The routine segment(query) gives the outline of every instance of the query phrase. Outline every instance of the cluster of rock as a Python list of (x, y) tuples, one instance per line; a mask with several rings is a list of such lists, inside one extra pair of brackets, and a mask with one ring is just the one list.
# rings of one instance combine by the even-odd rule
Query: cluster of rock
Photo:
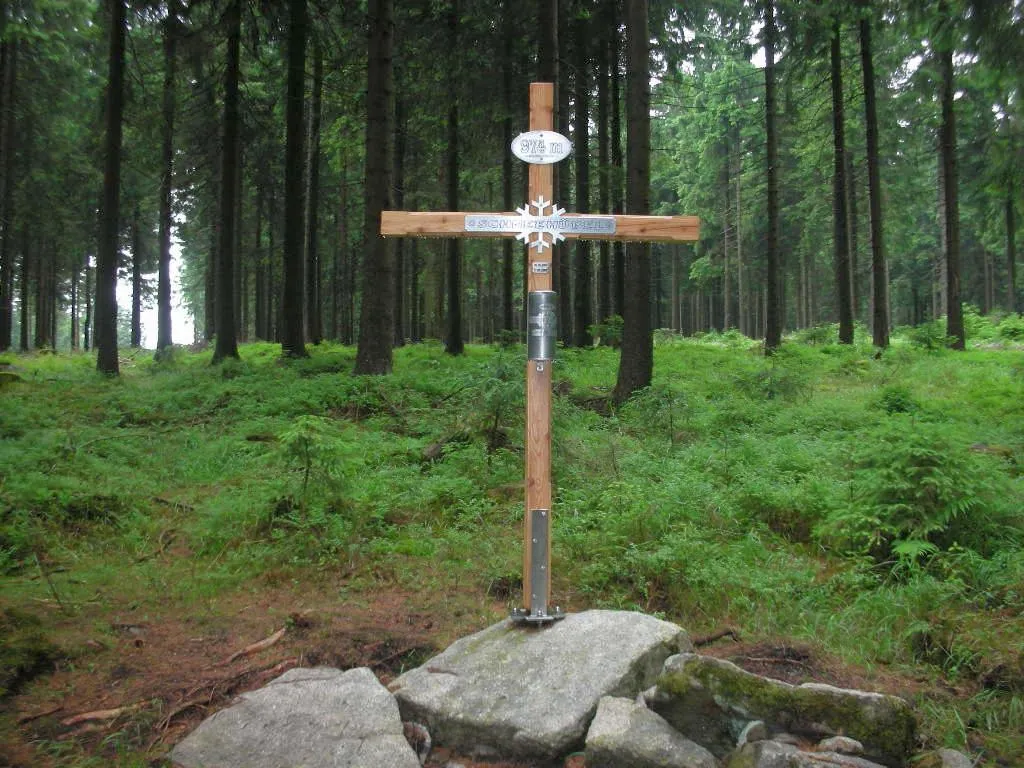
[[(478, 759), (516, 760), (535, 766), (558, 766), (567, 755), (584, 747), (586, 768), (903, 768), (916, 747), (916, 718), (903, 698), (814, 684), (795, 686), (748, 673), (731, 663), (695, 654), (686, 633), (678, 626), (638, 613), (588, 610), (541, 629), (501, 623), (458, 641), (422, 666), (402, 675), (386, 690), (369, 670), (294, 669), (206, 720), (171, 752), (172, 761), (182, 768), (288, 768), (417, 768), (426, 758), (432, 742)], [(959, 753), (945, 752), (937, 765), (958, 768)]]

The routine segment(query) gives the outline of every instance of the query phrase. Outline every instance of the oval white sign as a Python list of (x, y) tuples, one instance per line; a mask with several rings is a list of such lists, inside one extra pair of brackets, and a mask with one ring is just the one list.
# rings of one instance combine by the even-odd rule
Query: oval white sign
[(516, 157), (528, 163), (535, 164), (549, 164), (557, 162), (568, 156), (572, 149), (572, 144), (565, 136), (553, 131), (530, 131), (518, 135), (511, 144), (511, 150)]

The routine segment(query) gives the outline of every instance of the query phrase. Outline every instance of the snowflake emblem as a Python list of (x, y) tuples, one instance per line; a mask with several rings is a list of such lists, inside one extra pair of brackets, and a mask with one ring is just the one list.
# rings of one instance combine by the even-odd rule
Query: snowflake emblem
[[(515, 236), (518, 240), (542, 253), (548, 247), (565, 239), (560, 229), (559, 217), (565, 214), (565, 210), (541, 196), (534, 201), (516, 209), (522, 219), (522, 230)], [(544, 237), (545, 232), (550, 236), (550, 240)], [(549, 208), (551, 213), (546, 213)]]

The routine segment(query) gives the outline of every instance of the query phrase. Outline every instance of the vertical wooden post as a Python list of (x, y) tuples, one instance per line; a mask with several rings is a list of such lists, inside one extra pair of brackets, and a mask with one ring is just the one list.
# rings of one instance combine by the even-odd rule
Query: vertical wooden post
[[(526, 366), (526, 440), (523, 585), (524, 602), (534, 618), (538, 611), (547, 615), (550, 597), (551, 463), (551, 410), (552, 384), (551, 361), (528, 360)], [(553, 130), (553, 83), (531, 83), (530, 87), (529, 126), (530, 131)], [(528, 247), (528, 272), (527, 285), (530, 292), (552, 290), (551, 247), (541, 250)], [(553, 164), (532, 164), (528, 165), (528, 198), (530, 203), (542, 199), (548, 201), (553, 200)], [(542, 545), (546, 540), (543, 563), (534, 563), (535, 540), (540, 533)], [(534, 510), (542, 510), (547, 519), (543, 532), (535, 529)], [(545, 578), (535, 580), (533, 568), (540, 565), (544, 567)], [(534, 268), (536, 262), (547, 262), (547, 269)]]

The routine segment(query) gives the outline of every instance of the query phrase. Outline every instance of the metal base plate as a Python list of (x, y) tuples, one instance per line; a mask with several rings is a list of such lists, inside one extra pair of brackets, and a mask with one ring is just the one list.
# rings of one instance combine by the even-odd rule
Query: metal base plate
[(551, 613), (531, 613), (529, 609), (521, 608), (514, 608), (510, 614), (510, 618), (514, 623), (531, 624), (541, 625), (554, 622), (565, 618), (567, 616), (557, 605)]

